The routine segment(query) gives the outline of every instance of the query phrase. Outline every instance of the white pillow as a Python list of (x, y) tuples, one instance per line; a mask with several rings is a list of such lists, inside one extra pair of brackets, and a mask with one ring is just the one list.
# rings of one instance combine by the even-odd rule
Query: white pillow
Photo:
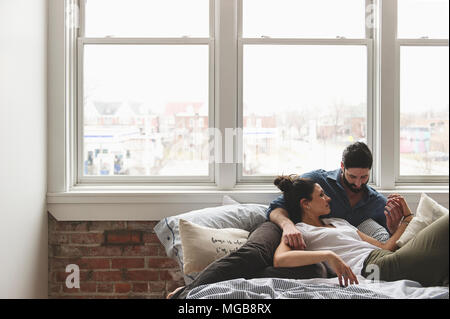
[(183, 273), (189, 274), (201, 271), (214, 261), (229, 254), (230, 253), (239, 249), (247, 240), (249, 232), (241, 229), (231, 228), (218, 229), (197, 225), (183, 219), (179, 219), (179, 228), (182, 245), (183, 255)]
[(402, 236), (398, 239), (396, 243), (398, 247), (402, 247), (410, 240), (419, 232), (430, 224), (444, 215), (449, 213), (448, 209), (442, 206), (430, 197), (423, 193), (422, 193), (417, 209), (417, 211), (414, 217), (407, 227)]
[[(237, 205), (228, 205), (208, 208), (192, 211), (178, 215), (165, 218), (160, 221), (154, 228), (155, 233), (165, 249), (167, 256), (174, 259), (178, 262), (181, 272), (183, 269), (183, 253), (179, 231), (179, 220), (180, 218), (202, 226), (219, 229), (224, 228), (236, 228), (245, 230), (250, 232), (257, 228), (262, 223), (266, 221), (266, 211), (269, 206), (257, 204), (239, 204)], [(194, 280), (197, 274), (183, 274), (185, 283), (188, 284)]]

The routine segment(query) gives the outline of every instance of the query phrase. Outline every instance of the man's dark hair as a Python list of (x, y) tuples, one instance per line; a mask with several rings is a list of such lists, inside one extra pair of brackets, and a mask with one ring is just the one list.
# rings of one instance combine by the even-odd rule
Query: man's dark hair
[(366, 144), (361, 142), (357, 142), (348, 146), (344, 151), (342, 157), (342, 161), (346, 169), (351, 168), (365, 168), (372, 169), (373, 159), (372, 154), (370, 150)]

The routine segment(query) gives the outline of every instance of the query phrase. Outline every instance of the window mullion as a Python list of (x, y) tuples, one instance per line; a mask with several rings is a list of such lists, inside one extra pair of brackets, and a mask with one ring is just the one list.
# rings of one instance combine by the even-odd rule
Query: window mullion
[(395, 178), (398, 171), (398, 148), (396, 148), (396, 138), (399, 133), (397, 122), (399, 108), (398, 101), (398, 71), (396, 41), (397, 33), (397, 0), (385, 0), (381, 2), (381, 17), (380, 44), (379, 59), (380, 67), (379, 110), (377, 128), (378, 151), (376, 157), (378, 164), (378, 176), (379, 186), (383, 189), (391, 189), (395, 188)]
[(236, 129), (237, 120), (237, 32), (237, 1), (230, 1), (216, 0), (216, 8), (215, 65), (215, 105), (216, 109), (215, 116), (215, 123), (216, 133), (220, 135), (216, 139), (215, 148), (216, 156), (215, 173), (217, 186), (221, 189), (232, 189), (236, 183), (236, 160), (231, 163), (224, 162), (229, 155), (227, 152), (235, 152), (237, 148), (229, 149), (225, 149), (227, 144), (225, 140), (227, 129)]

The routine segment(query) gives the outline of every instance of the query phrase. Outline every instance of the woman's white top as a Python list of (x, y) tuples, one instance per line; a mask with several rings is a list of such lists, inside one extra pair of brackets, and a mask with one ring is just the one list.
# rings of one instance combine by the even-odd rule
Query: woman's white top
[(334, 226), (335, 228), (313, 226), (305, 223), (297, 223), (296, 226), (302, 234), (306, 245), (306, 250), (312, 251), (331, 250), (343, 259), (346, 264), (350, 267), (355, 275), (360, 275), (363, 267), (364, 261), (373, 250), (379, 248), (361, 239), (357, 232), (357, 228), (353, 226), (344, 219), (336, 218), (324, 218), (322, 220), (324, 224)]

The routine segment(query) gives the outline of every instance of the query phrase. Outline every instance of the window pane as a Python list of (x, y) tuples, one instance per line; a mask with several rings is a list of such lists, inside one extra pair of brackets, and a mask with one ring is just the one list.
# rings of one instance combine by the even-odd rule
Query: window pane
[(243, 0), (243, 37), (254, 37), (258, 38), (262, 36), (278, 37), (283, 38), (335, 38), (339, 36), (350, 38), (365, 38), (365, 0), (251, 0)]
[(209, 152), (208, 147), (208, 46), (152, 45), (86, 45), (84, 59), (84, 175), (178, 176), (183, 175), (208, 175)]
[(400, 175), (449, 175), (449, 94), (448, 90), (449, 82), (449, 52), (448, 47), (401, 47), (401, 69), (400, 136)]
[(419, 38), (423, 37), (448, 39), (449, 35), (449, 0), (398, 0), (398, 38)]
[(250, 45), (244, 47), (243, 92), (244, 113), (243, 124), (243, 176), (301, 173), (316, 169), (335, 169), (339, 167), (342, 152), (346, 145), (356, 141), (366, 141), (367, 122), (367, 49), (363, 46), (314, 46)]
[(197, 37), (209, 37), (209, 0), (99, 0), (86, 0), (86, 37), (104, 37), (108, 36), (117, 37), (180, 37), (184, 36)]

